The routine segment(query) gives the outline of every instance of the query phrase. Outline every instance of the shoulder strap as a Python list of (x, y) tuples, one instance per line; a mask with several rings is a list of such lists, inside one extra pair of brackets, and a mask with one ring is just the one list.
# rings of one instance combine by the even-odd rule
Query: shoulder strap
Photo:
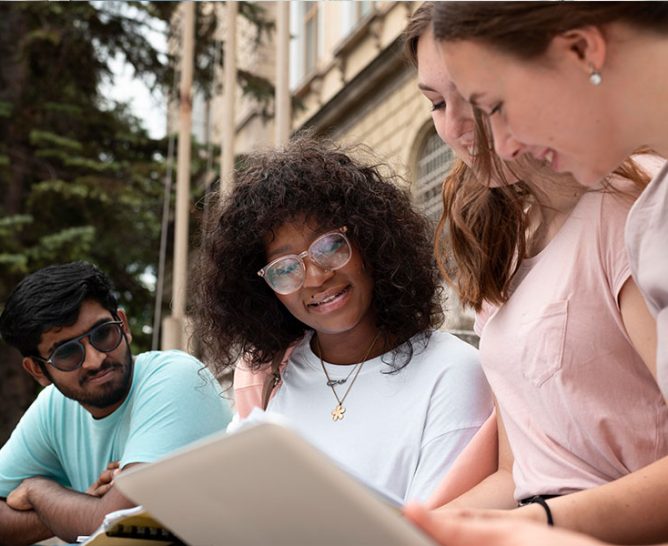
[(271, 374), (268, 374), (263, 386), (262, 397), (262, 409), (266, 410), (269, 400), (274, 389), (280, 380), (280, 374), (279, 370), (285, 355), (285, 353), (278, 352), (274, 357), (271, 364)]

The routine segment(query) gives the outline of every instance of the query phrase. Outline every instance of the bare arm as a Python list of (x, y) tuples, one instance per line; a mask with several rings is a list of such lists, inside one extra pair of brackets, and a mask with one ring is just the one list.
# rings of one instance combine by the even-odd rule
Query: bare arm
[(0, 544), (9, 544), (17, 546), (29, 545), (54, 535), (54, 533), (46, 526), (42, 522), (34, 511), (18, 511), (9, 507), (4, 500), (0, 500)]
[(9, 505), (21, 509), (32, 509), (44, 525), (51, 530), (53, 534), (69, 542), (74, 542), (79, 535), (90, 535), (99, 527), (107, 513), (120, 509), (134, 506), (134, 503), (125, 497), (116, 489), (112, 486), (102, 497), (98, 497), (72, 491), (46, 478), (36, 477), (24, 481), (8, 498)]
[[(649, 544), (668, 541), (668, 518), (666, 518), (666, 507), (668, 503), (668, 456), (654, 463), (614, 481), (595, 488), (548, 500), (556, 526), (584, 533), (605, 541), (618, 544)], [(515, 513), (545, 524), (545, 514), (541, 506), (531, 505), (516, 510)]]
[[(587, 490), (548, 500), (556, 527), (583, 533), (607, 542), (620, 544), (668, 542), (668, 519), (665, 515), (668, 504), (668, 456), (646, 467), (607, 484)], [(656, 345), (656, 327), (633, 281), (629, 279), (620, 292), (620, 307), (625, 325), (632, 341), (651, 372), (655, 374), (654, 353)], [(499, 419), (499, 470), (476, 487), (446, 506), (460, 508), (511, 508), (510, 504), (503, 507), (503, 493), (508, 487), (506, 479), (511, 481), (512, 456), (502, 424)], [(484, 510), (470, 511), (468, 515), (486, 518), (495, 517), (529, 519), (546, 526), (546, 513), (540, 505), (533, 504), (517, 509), (504, 512)], [(434, 526), (446, 525), (450, 518), (468, 514), (461, 511), (456, 514), (448, 514), (446, 509), (442, 514), (434, 513)]]
[(587, 536), (526, 521), (520, 522), (496, 515), (479, 516), (451, 515), (446, 519), (436, 517), (417, 504), (411, 504), (405, 507), (405, 516), (443, 546), (604, 546), (601, 542)]
[(499, 461), (498, 470), (467, 492), (445, 505), (442, 509), (455, 508), (480, 508), (509, 509), (517, 507), (513, 495), (515, 486), (512, 476), (513, 457), (498, 407), (496, 413), (497, 419), (499, 446)]
[(656, 322), (650, 313), (640, 291), (632, 278), (628, 278), (621, 290), (619, 296), (619, 305), (624, 325), (634, 347), (656, 380), (657, 374), (656, 360), (657, 332)]

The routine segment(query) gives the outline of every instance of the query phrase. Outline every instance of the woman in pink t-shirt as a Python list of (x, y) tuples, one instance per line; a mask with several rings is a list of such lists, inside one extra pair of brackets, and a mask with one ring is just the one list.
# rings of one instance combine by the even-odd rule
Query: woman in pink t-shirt
[[(625, 178), (646, 184), (628, 161), (619, 175), (606, 180), (613, 191), (584, 192), (569, 175), (554, 175), (551, 154), (514, 161), (509, 169), (495, 169), (486, 153), (478, 153), (477, 172), (497, 173), (490, 180), (526, 178), (532, 183), (485, 189), (464, 165), (459, 167), (444, 186), (444, 199), (449, 230), (444, 243), (456, 255), (456, 271), (448, 270), (464, 301), (478, 310), (477, 328), (481, 336), (481, 358), (499, 405), (500, 437), (500, 470), (450, 505), (511, 508), (517, 500), (539, 496), (565, 495), (548, 503), (558, 525), (585, 531), (613, 540), (649, 540), (662, 535), (665, 525), (658, 514), (638, 527), (599, 512), (613, 505), (604, 485), (630, 475), (641, 480), (640, 469), (668, 454), (668, 410), (650, 371), (654, 368), (655, 325), (634, 282), (622, 242), (626, 217), (637, 191)], [(409, 46), (419, 68), (419, 87), (432, 103), (434, 120), (438, 133), (470, 165), (476, 142), (471, 108), (454, 87), (427, 23), (420, 23), (418, 11), (408, 32)], [(515, 510), (511, 515), (545, 520), (545, 510), (538, 505)], [(642, 160), (649, 172), (658, 170), (652, 158)], [(433, 9), (427, 2), (422, 11)]]

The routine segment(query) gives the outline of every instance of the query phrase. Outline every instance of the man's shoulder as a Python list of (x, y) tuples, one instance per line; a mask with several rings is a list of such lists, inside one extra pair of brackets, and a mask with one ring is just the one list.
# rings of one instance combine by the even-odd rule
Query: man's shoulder
[(139, 354), (135, 360), (135, 381), (138, 389), (142, 390), (152, 385), (159, 385), (163, 388), (168, 385), (175, 385), (178, 389), (190, 385), (201, 386), (212, 381), (212, 376), (210, 372), (202, 362), (190, 354), (177, 350), (167, 350), (165, 351), (151, 351)]
[(30, 406), (33, 411), (43, 411), (49, 413), (67, 409), (70, 410), (77, 410), (82, 409), (79, 403), (63, 395), (61, 391), (56, 388), (52, 383), (41, 390), (34, 401)]
[(63, 427), (66, 423), (69, 431), (75, 424), (80, 422), (81, 415), (87, 413), (80, 403), (65, 396), (53, 385), (48, 385), (39, 392), (36, 398), (23, 415), (13, 433), (22, 434), (37, 435), (49, 442), (58, 442), (66, 432)]
[(205, 368), (204, 364), (199, 360), (193, 356), (183, 351), (177, 350), (161, 350), (156, 351), (150, 351), (142, 353), (136, 356), (135, 365), (142, 368), (153, 369), (160, 369), (169, 366), (183, 366), (190, 368), (200, 369)]
[(152, 420), (158, 418), (167, 423), (176, 414), (181, 414), (180, 423), (186, 415), (187, 419), (197, 417), (214, 425), (207, 433), (218, 429), (222, 418), (227, 416), (227, 407), (221, 396), (222, 388), (200, 360), (182, 351), (171, 350), (169, 351), (155, 351), (139, 354), (135, 360), (135, 370), (132, 389), (128, 406), (135, 415), (143, 415), (143, 419)]

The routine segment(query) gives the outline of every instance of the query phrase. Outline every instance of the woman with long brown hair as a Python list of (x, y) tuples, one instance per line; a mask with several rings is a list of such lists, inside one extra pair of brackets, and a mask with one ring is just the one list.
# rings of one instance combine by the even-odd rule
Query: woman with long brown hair
[[(444, 184), (444, 215), (440, 225), (437, 253), (446, 277), (455, 285), (463, 301), (478, 310), (476, 328), (481, 336), (481, 360), (497, 401), (500, 436), (498, 471), (449, 505), (505, 509), (532, 503), (507, 515), (545, 521), (546, 516), (570, 528), (576, 525), (560, 508), (577, 499), (586, 507), (588, 495), (668, 454), (668, 410), (650, 371), (654, 364), (651, 334), (656, 327), (631, 276), (622, 241), (627, 213), (639, 189), (650, 179), (630, 160), (597, 191), (587, 191), (568, 174), (556, 175), (548, 158), (517, 158), (502, 165), (490, 151), (484, 123), (475, 123), (473, 111), (454, 85), (430, 31), (432, 3), (424, 3), (409, 25), (407, 47), (418, 67), (420, 89), (431, 102), (437, 132), (464, 160)], [(625, 528), (586, 523), (602, 535), (624, 537)], [(629, 536), (634, 540), (651, 538), (660, 526), (658, 521), (655, 527)], [(659, 168), (657, 159), (641, 159), (650, 170)]]
[[(668, 74), (662, 69), (668, 60), (668, 3), (658, 2), (443, 2), (435, 10), (434, 30), (440, 51), (460, 91), (485, 114), (494, 135), (494, 145), (501, 158), (532, 156), (546, 160), (554, 170), (571, 173), (581, 184), (594, 187), (638, 148), (646, 146), (668, 157)], [(668, 233), (668, 170), (667, 166), (644, 191), (630, 216), (626, 239), (634, 275), (652, 312), (659, 323), (657, 353), (659, 363), (656, 374), (666, 396), (668, 391), (668, 260), (664, 249)]]

